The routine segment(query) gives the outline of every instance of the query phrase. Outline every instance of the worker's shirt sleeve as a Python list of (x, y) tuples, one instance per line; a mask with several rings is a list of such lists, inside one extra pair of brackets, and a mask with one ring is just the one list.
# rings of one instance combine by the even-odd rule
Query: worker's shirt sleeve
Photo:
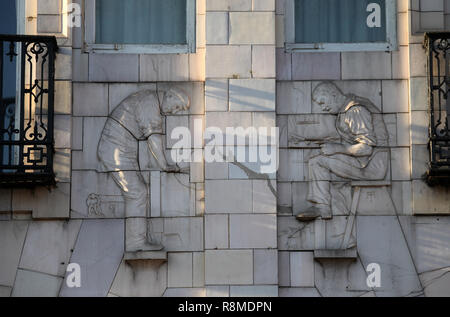
[(360, 143), (365, 144), (371, 146), (376, 146), (376, 138), (373, 125), (372, 116), (369, 110), (364, 107), (360, 106), (354, 106), (345, 113), (343, 117), (345, 124), (348, 127), (347, 132), (351, 133), (351, 137), (356, 143)]

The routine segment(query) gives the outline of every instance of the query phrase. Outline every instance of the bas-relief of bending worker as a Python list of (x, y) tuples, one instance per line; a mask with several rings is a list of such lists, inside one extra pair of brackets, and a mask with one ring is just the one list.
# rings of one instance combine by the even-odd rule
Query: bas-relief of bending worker
[(369, 100), (351, 95), (344, 95), (336, 85), (326, 82), (318, 85), (313, 92), (313, 101), (319, 105), (323, 111), (337, 116), (336, 121), (336, 129), (341, 139), (341, 143), (323, 143), (319, 154), (311, 158), (308, 163), (309, 173), (309, 183), (307, 200), (314, 205), (306, 210), (300, 212), (296, 217), (298, 221), (311, 221), (317, 218), (332, 219), (330, 184), (333, 174), (346, 179), (362, 181), (369, 180), (381, 180), (385, 178), (388, 167), (388, 153), (384, 150), (378, 150), (377, 146), (386, 146), (388, 137), (384, 123), (381, 116), (375, 116), (379, 111)]
[(149, 203), (147, 186), (140, 171), (138, 155), (139, 149), (139, 141), (146, 141), (149, 156), (152, 165), (149, 169), (175, 173), (180, 171), (178, 166), (169, 164), (164, 154), (163, 131), (163, 123), (164, 115), (171, 114), (186, 110), (190, 107), (189, 97), (179, 89), (171, 89), (164, 92), (158, 92), (150, 90), (143, 91), (130, 95), (118, 105), (108, 118), (105, 124), (98, 147), (98, 155), (101, 165), (101, 172), (110, 172), (115, 182), (121, 190), (125, 201), (125, 215), (126, 219), (125, 242), (127, 252), (160, 250), (164, 247), (152, 239), (152, 233), (148, 232), (147, 213)]

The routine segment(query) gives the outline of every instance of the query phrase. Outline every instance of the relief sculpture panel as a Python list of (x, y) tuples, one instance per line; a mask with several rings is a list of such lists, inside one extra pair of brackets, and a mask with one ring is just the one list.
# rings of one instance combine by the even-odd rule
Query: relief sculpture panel
[[(364, 187), (388, 185), (384, 183), (388, 173), (389, 167), (388, 133), (380, 111), (370, 100), (351, 94), (344, 94), (335, 84), (328, 82), (322, 82), (315, 87), (312, 94), (312, 101), (321, 108), (322, 113), (316, 114), (291, 116), (288, 121), (288, 144), (290, 148), (304, 149), (305, 156), (306, 178), (308, 184), (306, 199), (310, 207), (300, 210), (295, 210), (297, 220), (301, 222), (308, 222), (320, 219), (330, 223), (329, 228), (335, 227), (341, 221), (333, 220), (333, 216), (340, 216), (345, 215), (347, 220), (343, 227), (342, 232), (335, 228), (337, 236), (341, 239), (340, 243), (333, 243), (335, 248), (349, 249), (356, 246), (354, 219), (359, 198), (360, 189)], [(316, 250), (322, 244), (316, 241)], [(316, 231), (320, 231), (320, 225), (316, 225)], [(323, 239), (328, 239), (325, 233)]]
[[(180, 167), (169, 162), (165, 155), (164, 132), (164, 126), (165, 116), (188, 110), (190, 106), (190, 100), (186, 93), (179, 89), (172, 88), (165, 91), (146, 90), (135, 93), (123, 100), (110, 114), (104, 126), (98, 146), (97, 152), (100, 163), (99, 172), (110, 174), (120, 189), (123, 197), (126, 221), (125, 242), (127, 252), (163, 250), (163, 246), (154, 238), (147, 222), (149, 215), (149, 189), (150, 183), (142, 172), (144, 168), (140, 166), (139, 153), (143, 151), (138, 148), (144, 144), (146, 148), (146, 153), (151, 170), (169, 173), (180, 173)], [(89, 213), (101, 213), (101, 208), (99, 201), (105, 200), (94, 195), (90, 195)]]

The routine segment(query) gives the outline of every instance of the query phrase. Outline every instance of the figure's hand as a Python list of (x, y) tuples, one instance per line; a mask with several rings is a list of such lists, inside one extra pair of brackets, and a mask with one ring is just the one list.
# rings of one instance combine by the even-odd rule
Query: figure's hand
[(180, 168), (176, 165), (169, 165), (165, 168), (165, 172), (170, 173), (178, 173), (180, 172)]
[(326, 155), (327, 156), (333, 155), (339, 152), (339, 145), (335, 144), (331, 144), (327, 143), (321, 146), (321, 150), (322, 154)]

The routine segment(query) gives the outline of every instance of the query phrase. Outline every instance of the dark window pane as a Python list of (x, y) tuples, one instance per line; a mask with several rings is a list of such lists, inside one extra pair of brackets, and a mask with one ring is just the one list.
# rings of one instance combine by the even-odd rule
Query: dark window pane
[(96, 43), (105, 44), (186, 44), (186, 0), (96, 0)]
[[(297, 43), (353, 43), (386, 42), (386, 5), (385, 0), (295, 0), (295, 37)], [(381, 23), (381, 27), (369, 27), (367, 24), (367, 18), (372, 12), (367, 12), (367, 8), (370, 3), (375, 3), (380, 5)]]

